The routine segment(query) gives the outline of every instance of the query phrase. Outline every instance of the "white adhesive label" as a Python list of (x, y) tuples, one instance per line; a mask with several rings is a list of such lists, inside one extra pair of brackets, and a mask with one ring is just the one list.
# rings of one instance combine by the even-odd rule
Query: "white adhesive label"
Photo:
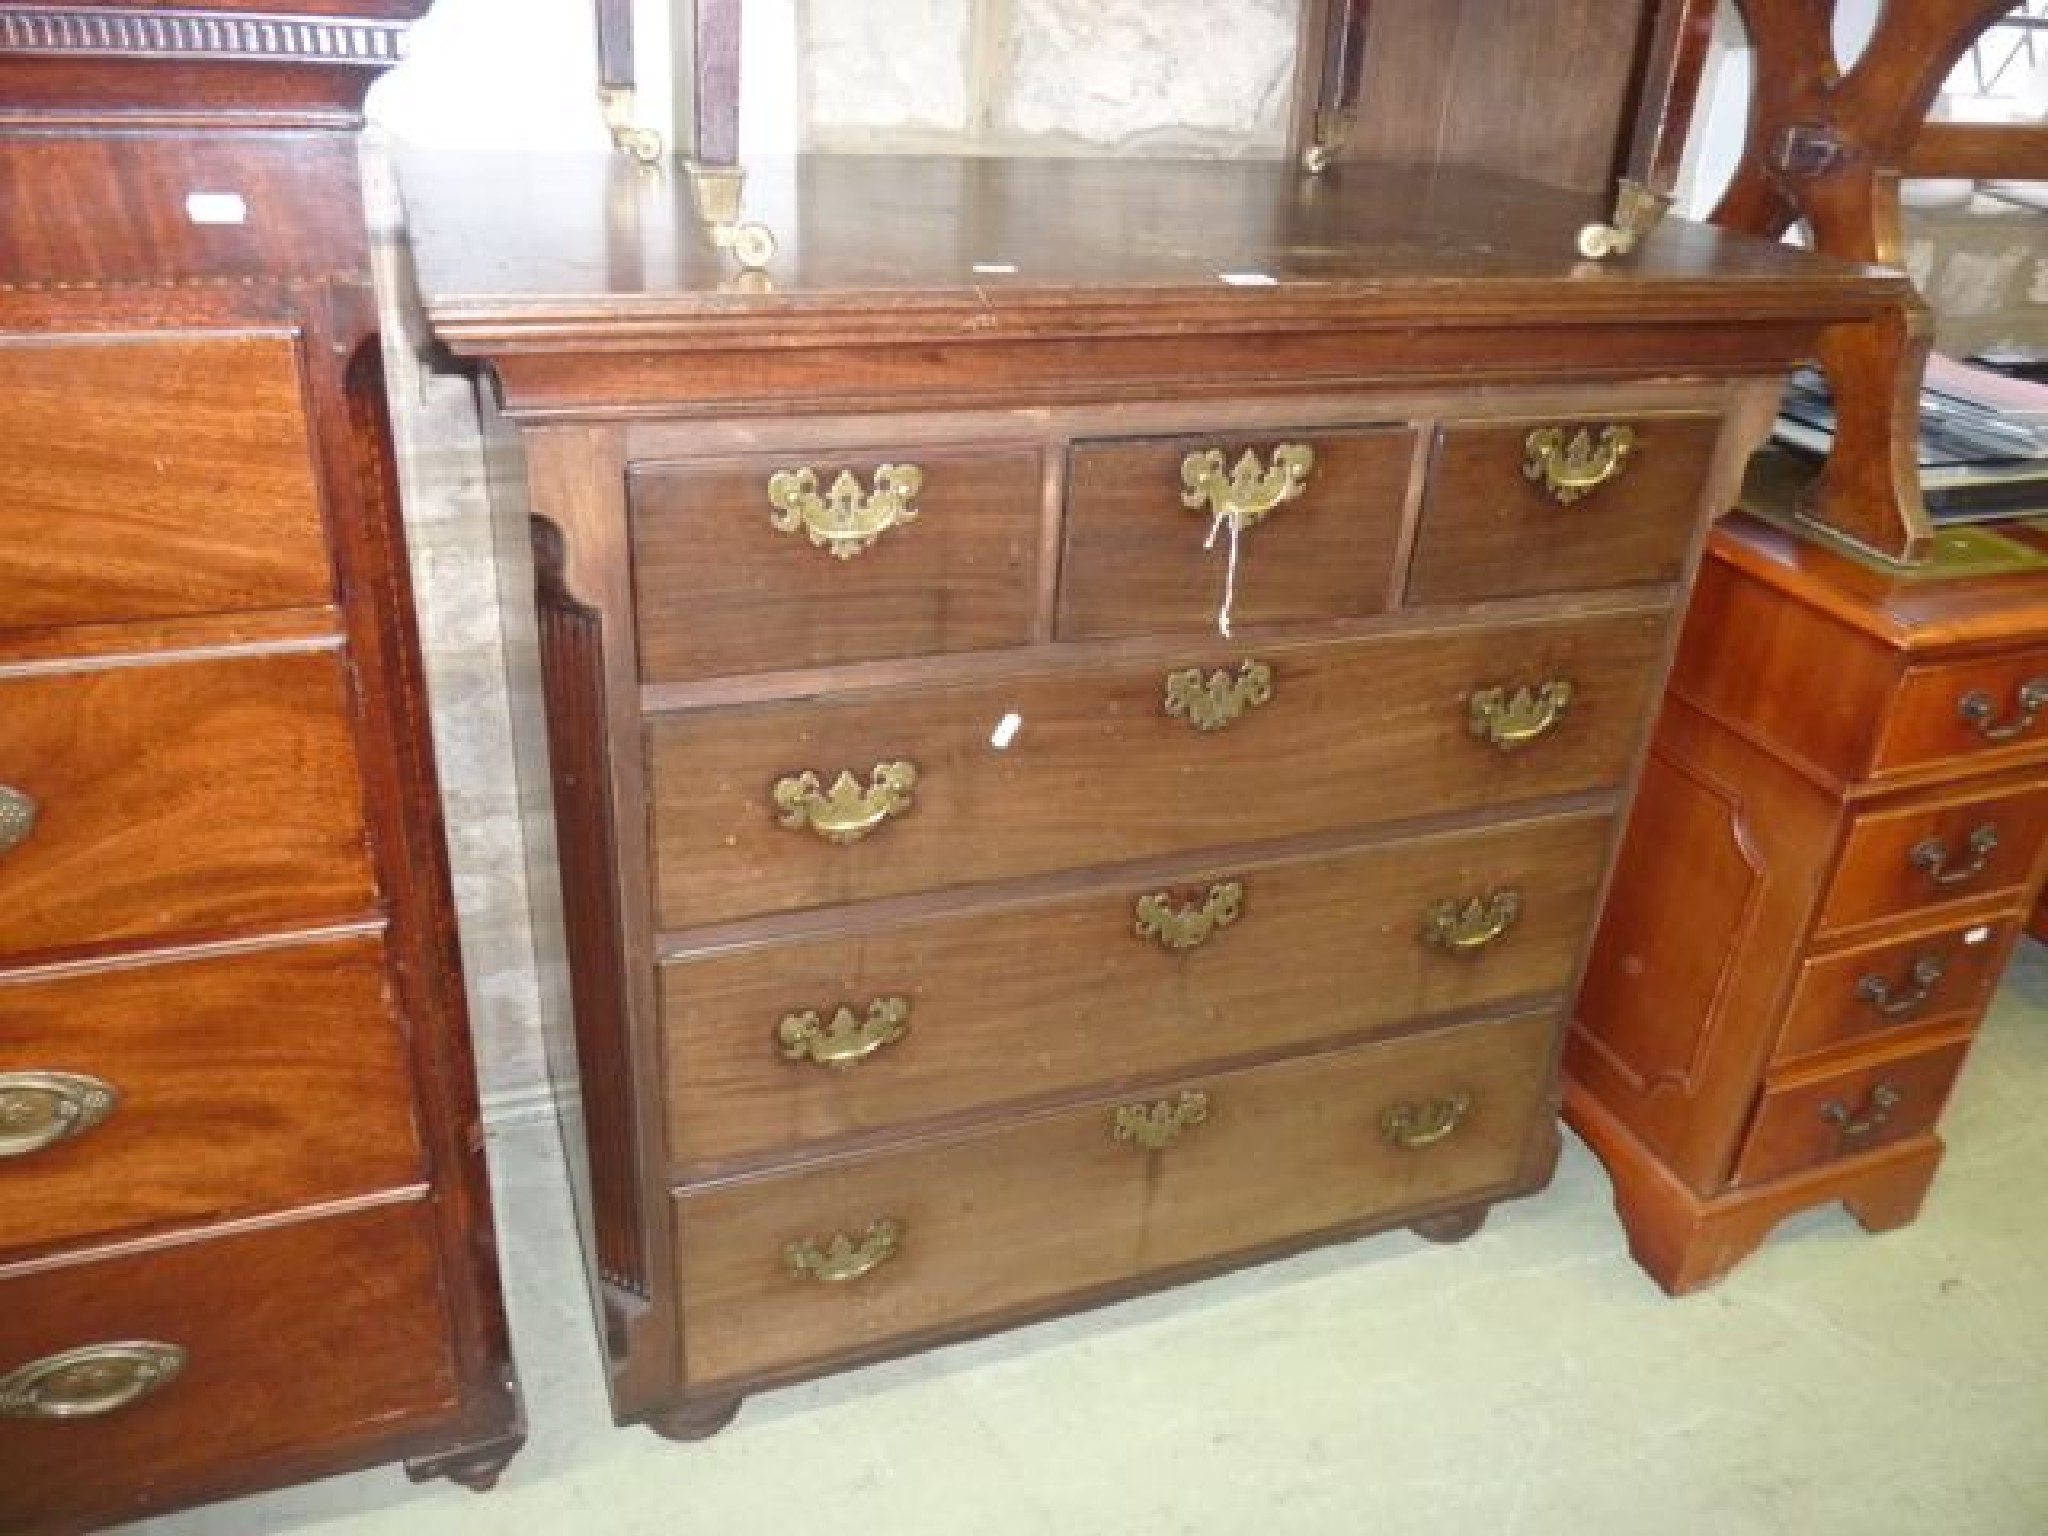
[(972, 271), (979, 275), (1015, 275), (1020, 270), (1016, 264), (1005, 262), (977, 262), (972, 265)]
[(1966, 931), (1963, 937), (1963, 942), (1967, 945), (1977, 945), (1988, 941), (1992, 934), (1992, 928), (1987, 925), (1981, 925)]
[(998, 750), (1006, 750), (1012, 743), (1021, 729), (1023, 722), (1019, 714), (1013, 712), (1005, 714), (997, 724), (989, 738), (991, 746)]
[(187, 195), (185, 205), (189, 220), (196, 225), (240, 226), (246, 223), (248, 214), (246, 202), (239, 194), (216, 192), (195, 192)]
[(1219, 279), (1227, 285), (1239, 287), (1260, 287), (1277, 286), (1279, 280), (1275, 276), (1261, 272), (1223, 272), (1218, 274)]

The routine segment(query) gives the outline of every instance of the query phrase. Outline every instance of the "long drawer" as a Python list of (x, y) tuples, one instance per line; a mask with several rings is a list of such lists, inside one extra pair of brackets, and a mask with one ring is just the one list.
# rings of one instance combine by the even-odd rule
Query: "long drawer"
[(1897, 916), (1936, 911), (1963, 903), (2016, 902), (2032, 874), (2048, 836), (2048, 790), (2028, 781), (1987, 791), (1972, 780), (1960, 786), (1857, 816), (1847, 832), (1835, 873), (1816, 922), (1816, 934), (1831, 935)]
[(1110, 1100), (903, 1152), (802, 1168), (776, 1177), (681, 1191), (677, 1197), (683, 1379), (696, 1386), (880, 1348), (897, 1338), (966, 1325), (1174, 1267), (1429, 1209), (1433, 1202), (1508, 1192), (1527, 1165), (1533, 1136), (1546, 1117), (1554, 1019), (1533, 1014), (1184, 1082), (1131, 1101)]

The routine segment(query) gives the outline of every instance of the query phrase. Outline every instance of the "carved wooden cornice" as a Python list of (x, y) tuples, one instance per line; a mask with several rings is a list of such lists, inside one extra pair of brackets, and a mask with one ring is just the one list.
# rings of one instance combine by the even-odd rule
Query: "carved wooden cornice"
[(404, 21), (314, 15), (102, 6), (0, 5), (0, 53), (221, 61), (239, 60), (387, 69), (403, 58)]

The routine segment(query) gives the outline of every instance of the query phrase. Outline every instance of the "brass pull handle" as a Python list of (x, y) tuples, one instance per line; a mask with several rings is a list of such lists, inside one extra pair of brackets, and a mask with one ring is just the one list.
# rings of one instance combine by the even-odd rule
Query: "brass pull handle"
[(909, 812), (918, 775), (915, 764), (901, 760), (875, 765), (865, 787), (848, 772), (843, 770), (826, 791), (815, 773), (807, 771), (778, 779), (771, 791), (781, 825), (794, 829), (806, 829), (833, 844), (850, 844), (870, 834), (889, 818)]
[(1912, 1013), (1926, 1003), (1945, 974), (1945, 964), (1941, 956), (1929, 954), (1915, 959), (1908, 973), (1908, 983), (1895, 990), (1890, 982), (1876, 974), (1866, 974), (1858, 980), (1856, 995), (1886, 1017), (1897, 1018)]
[(804, 1061), (845, 1070), (901, 1039), (908, 1029), (909, 1003), (904, 997), (891, 996), (872, 999), (863, 1019), (849, 1006), (840, 1006), (826, 1023), (815, 1009), (784, 1015), (776, 1031), (782, 1056), (791, 1061)]
[(1524, 478), (1539, 483), (1560, 506), (1573, 503), (1620, 476), (1636, 449), (1634, 430), (1623, 425), (1606, 425), (1595, 439), (1590, 428), (1582, 427), (1572, 434), (1559, 425), (1533, 429), (1525, 440)]
[(1867, 1136), (1886, 1124), (1892, 1111), (1904, 1101), (1904, 1091), (1889, 1082), (1881, 1082), (1873, 1088), (1861, 1113), (1856, 1115), (1843, 1100), (1829, 1100), (1821, 1109), (1822, 1118), (1836, 1127), (1840, 1138), (1845, 1141)]
[(41, 1358), (0, 1376), (0, 1418), (54, 1420), (97, 1417), (112, 1413), (170, 1384), (184, 1367), (188, 1353), (178, 1345), (152, 1341), (125, 1341), (90, 1345)]
[(1937, 835), (1915, 844), (1908, 854), (1910, 864), (1926, 873), (1936, 886), (1949, 887), (1966, 883), (1983, 872), (1999, 845), (1999, 837), (1995, 824), (1987, 823), (1976, 827), (1969, 835), (1966, 844), (1969, 856), (1968, 861), (1950, 868), (1951, 851), (1946, 841)]
[(1458, 1092), (1419, 1103), (1402, 1102), (1389, 1106), (1380, 1117), (1380, 1133), (1390, 1145), (1406, 1149), (1419, 1149), (1444, 1140), (1454, 1133), (1464, 1121), (1473, 1105), (1470, 1093)]
[(1427, 942), (1455, 953), (1471, 953), (1487, 947), (1501, 938), (1518, 922), (1522, 907), (1520, 893), (1513, 889), (1503, 889), (1462, 903), (1449, 899), (1434, 903), (1426, 910), (1423, 936)]
[(1227, 881), (1213, 884), (1200, 905), (1177, 906), (1168, 892), (1156, 892), (1139, 897), (1134, 907), (1134, 933), (1139, 938), (1152, 940), (1168, 951), (1188, 950), (1203, 944), (1215, 930), (1233, 924), (1242, 913), (1243, 891), (1241, 882)]
[(1517, 688), (1511, 695), (1503, 686), (1476, 690), (1470, 697), (1468, 708), (1468, 729), (1471, 735), (1487, 741), (1504, 752), (1518, 750), (1558, 727), (1567, 713), (1574, 694), (1573, 685), (1567, 679), (1551, 679), (1534, 690), (1527, 687)]
[(0, 853), (8, 852), (26, 841), (33, 831), (39, 815), (39, 803), (28, 793), (12, 786), (0, 784)]
[(1280, 444), (1273, 449), (1270, 464), (1262, 464), (1256, 450), (1246, 450), (1226, 475), (1224, 453), (1220, 448), (1191, 452), (1182, 461), (1183, 503), (1190, 510), (1207, 510), (1218, 523), (1228, 522), (1239, 533), (1258, 525), (1277, 507), (1303, 494), (1316, 459), (1312, 447), (1299, 444)]
[(2024, 682), (2015, 695), (2016, 714), (2001, 722), (1994, 719), (1995, 705), (1990, 695), (1982, 690), (1970, 690), (1958, 699), (1958, 715), (1984, 739), (1993, 742), (2005, 742), (2019, 738), (2031, 730), (2042, 708), (2048, 705), (2048, 677), (2037, 677)]
[(1114, 1112), (1111, 1129), (1113, 1140), (1156, 1151), (1174, 1145), (1185, 1131), (1207, 1121), (1210, 1106), (1208, 1094), (1197, 1091), (1183, 1091), (1176, 1099), (1121, 1105)]
[(883, 464), (874, 471), (872, 490), (865, 492), (851, 471), (842, 471), (823, 495), (818, 494), (818, 474), (810, 467), (774, 472), (766, 483), (771, 525), (779, 532), (792, 533), (803, 530), (814, 547), (826, 550), (835, 558), (847, 561), (870, 547), (887, 531), (914, 522), (919, 514), (914, 502), (922, 487), (924, 473), (918, 466)]
[(0, 1159), (23, 1157), (87, 1132), (111, 1115), (120, 1097), (112, 1083), (88, 1074), (42, 1071), (0, 1072)]
[(835, 1233), (822, 1244), (808, 1238), (787, 1243), (783, 1250), (784, 1270), (793, 1279), (837, 1285), (849, 1283), (868, 1275), (899, 1254), (904, 1231), (901, 1223), (885, 1216), (874, 1219), (859, 1240), (846, 1233)]
[(1235, 676), (1225, 670), (1214, 671), (1205, 678), (1199, 668), (1190, 668), (1169, 673), (1164, 684), (1164, 711), (1169, 718), (1184, 719), (1197, 731), (1212, 732), (1232, 724), (1249, 710), (1266, 704), (1273, 696), (1272, 673), (1269, 664), (1248, 659), (1241, 663)]

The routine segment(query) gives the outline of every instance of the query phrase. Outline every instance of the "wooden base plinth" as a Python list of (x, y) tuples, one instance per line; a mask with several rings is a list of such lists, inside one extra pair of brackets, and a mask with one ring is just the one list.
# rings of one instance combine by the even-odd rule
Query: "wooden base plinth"
[(736, 1395), (682, 1403), (650, 1415), (645, 1421), (648, 1428), (665, 1439), (681, 1442), (692, 1442), (709, 1438), (730, 1423), (737, 1413), (744, 1398)]
[(522, 1414), (516, 1431), (501, 1437), (405, 1462), (407, 1474), (415, 1483), (444, 1478), (480, 1493), (493, 1489), (506, 1467), (525, 1442), (525, 1433)]

